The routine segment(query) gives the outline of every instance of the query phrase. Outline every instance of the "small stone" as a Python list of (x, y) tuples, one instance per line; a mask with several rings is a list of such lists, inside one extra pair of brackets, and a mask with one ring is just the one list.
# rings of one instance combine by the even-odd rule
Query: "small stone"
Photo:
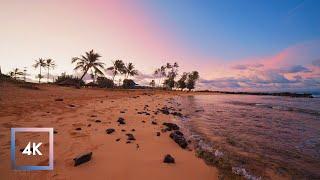
[(116, 140), (117, 142), (120, 141), (120, 138), (117, 138)]
[(92, 152), (88, 152), (90, 153), (85, 153), (81, 155), (80, 155), (73, 159), (74, 161), (74, 166), (77, 166), (83, 163), (90, 161), (92, 157)]
[(91, 124), (88, 124), (88, 127), (91, 127)]
[(55, 101), (63, 101), (63, 99), (61, 98), (56, 98)]
[(160, 136), (160, 132), (157, 132), (156, 135), (159, 136)]
[(129, 137), (128, 138), (127, 140), (136, 140), (134, 136), (132, 135), (134, 134), (129, 133), (125, 134)]
[(101, 122), (101, 120), (97, 120), (94, 122), (99, 123)]
[(166, 163), (175, 163), (175, 159), (169, 154), (167, 154), (164, 158), (163, 162)]
[(120, 117), (119, 117), (117, 121), (119, 124), (126, 124), (124, 118)]
[(82, 128), (78, 127), (80, 128), (77, 128), (74, 130), (78, 131), (82, 130)]
[(131, 143), (131, 141), (126, 141), (127, 144)]
[(67, 105), (72, 108), (77, 107), (75, 105), (71, 104)]
[(145, 121), (143, 120), (140, 122), (145, 123)]
[(157, 122), (153, 121), (152, 122), (151, 121), (152, 125), (157, 125)]
[(111, 133), (115, 132), (115, 129), (111, 128), (107, 128), (109, 129), (106, 129), (106, 133), (109, 134), (113, 134)]
[(131, 129), (132, 132), (136, 131), (134, 130), (136, 129)]
[(167, 130), (165, 129), (161, 129), (162, 134), (163, 133), (167, 132)]
[(120, 131), (124, 132), (127, 130), (123, 129)]
[(55, 129), (54, 132), (54, 134), (57, 134), (58, 133)]

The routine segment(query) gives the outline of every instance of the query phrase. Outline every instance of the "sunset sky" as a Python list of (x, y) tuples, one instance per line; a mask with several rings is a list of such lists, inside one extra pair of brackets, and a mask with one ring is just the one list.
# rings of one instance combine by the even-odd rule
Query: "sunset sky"
[(32, 80), (38, 72), (32, 66), (35, 60), (41, 57), (54, 59), (57, 65), (52, 74), (57, 75), (63, 72), (74, 73), (71, 58), (93, 49), (102, 55), (102, 61), (111, 67), (111, 60), (121, 59), (126, 62), (133, 62), (141, 73), (136, 77), (136, 81), (141, 84), (146, 84), (151, 80), (153, 71), (158, 67), (167, 62), (178, 62), (180, 66), (179, 72), (196, 70), (200, 72), (201, 79), (198, 84), (198, 89), (246, 91), (320, 91), (320, 0), (232, 0), (226, 1), (220, 0), (202, 1), (180, 0), (0, 0), (0, 64), (2, 72), (6, 73), (17, 67), (21, 69), (27, 67)]

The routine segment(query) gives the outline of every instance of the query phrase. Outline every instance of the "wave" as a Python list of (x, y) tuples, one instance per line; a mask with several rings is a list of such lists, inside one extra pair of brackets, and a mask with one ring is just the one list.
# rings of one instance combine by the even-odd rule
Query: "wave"
[(282, 105), (276, 105), (260, 103), (249, 103), (237, 101), (230, 101), (229, 104), (236, 105), (253, 106), (255, 107), (268, 108), (283, 111), (289, 111), (301, 113), (304, 113), (312, 115), (320, 115), (320, 111), (309, 109), (305, 109), (301, 108), (293, 107)]

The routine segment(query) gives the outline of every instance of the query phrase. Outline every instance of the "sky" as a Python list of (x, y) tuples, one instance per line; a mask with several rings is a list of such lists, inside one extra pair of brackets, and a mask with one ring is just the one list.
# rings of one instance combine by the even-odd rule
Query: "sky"
[(71, 57), (79, 56), (92, 49), (102, 55), (101, 59), (107, 66), (111, 66), (111, 61), (121, 59), (125, 62), (133, 62), (140, 73), (134, 79), (140, 84), (147, 84), (153, 78), (152, 74), (154, 70), (167, 62), (179, 62), (179, 73), (197, 70), (200, 74), (200, 79), (197, 84), (197, 89), (223, 90), (234, 91), (320, 91), (320, 0), (232, 0), (226, 1), (214, 0), (113, 0), (0, 0), (0, 64), (2, 72), (7, 73), (14, 68), (27, 69), (31, 79), (39, 72), (31, 66), (37, 58), (53, 58), (58, 66), (52, 71), (52, 77), (65, 72), (72, 74), (78, 74), (82, 72), (74, 72)]

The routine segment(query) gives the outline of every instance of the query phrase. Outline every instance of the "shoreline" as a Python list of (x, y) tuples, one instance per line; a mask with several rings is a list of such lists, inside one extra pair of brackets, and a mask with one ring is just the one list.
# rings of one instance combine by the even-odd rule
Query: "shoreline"
[[(174, 115), (156, 114), (157, 109), (169, 104), (170, 99), (177, 95), (194, 93), (187, 93), (150, 90), (111, 90), (87, 88), (79, 89), (42, 84), (38, 85), (39, 89), (25, 89), (9, 83), (5, 83), (0, 86), (0, 110), (1, 123), (0, 130), (0, 142), (1, 158), (0, 170), (1, 174), (5, 179), (16, 178), (28, 179), (41, 178), (64, 179), (74, 178), (85, 179), (91, 178), (98, 179), (135, 179), (140, 178), (165, 179), (218, 179), (218, 170), (214, 167), (206, 165), (204, 161), (195, 156), (195, 151), (191, 149), (181, 149), (169, 136), (170, 132), (162, 132), (164, 122), (173, 122)], [(27, 172), (12, 171), (10, 164), (10, 127), (53, 127), (58, 134), (54, 134), (55, 144), (54, 148), (55, 156), (55, 166), (53, 171)], [(73, 157), (89, 151), (93, 152), (92, 160), (77, 167), (73, 166)], [(175, 159), (176, 164), (166, 164), (162, 162), (166, 154), (172, 155)], [(136, 140), (126, 144), (126, 133), (133, 134)], [(120, 116), (126, 120), (126, 125), (118, 125), (117, 120)], [(114, 128), (115, 132), (111, 134), (104, 132), (109, 128)], [(139, 114), (140, 111), (146, 111), (150, 114)], [(157, 137), (156, 133), (161, 131), (161, 135)], [(56, 101), (59, 97), (63, 101)], [(95, 119), (101, 120), (98, 124)], [(151, 122), (156, 121), (156, 125)], [(82, 130), (77, 131), (78, 127)]]

